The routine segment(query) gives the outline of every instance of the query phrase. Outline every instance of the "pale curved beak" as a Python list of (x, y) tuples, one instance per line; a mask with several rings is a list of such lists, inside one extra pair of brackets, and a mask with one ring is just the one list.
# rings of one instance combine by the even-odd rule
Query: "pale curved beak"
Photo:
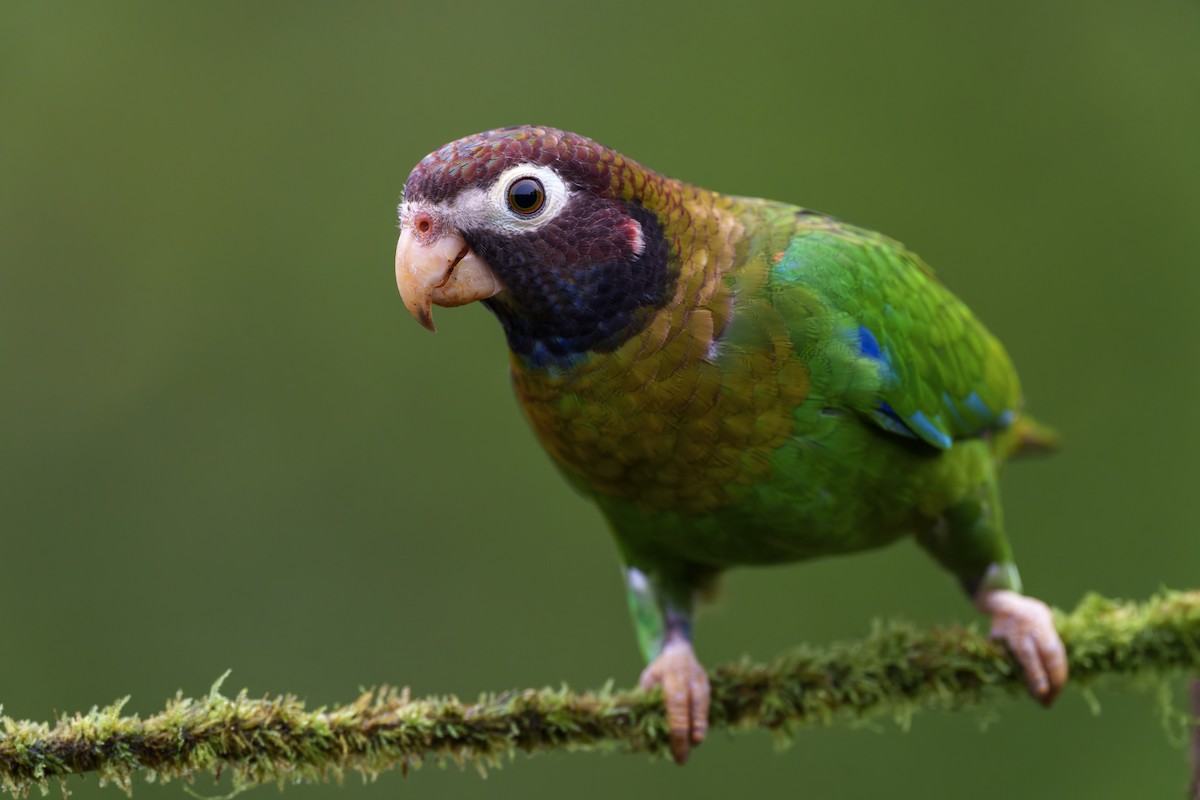
[(448, 233), (429, 243), (419, 242), (410, 227), (402, 228), (397, 246), (395, 266), (397, 285), (405, 305), (418, 322), (431, 331), (436, 331), (432, 318), (432, 305), (451, 307), (489, 298), (504, 290), (504, 286), (484, 260), (476, 255), (459, 235)]

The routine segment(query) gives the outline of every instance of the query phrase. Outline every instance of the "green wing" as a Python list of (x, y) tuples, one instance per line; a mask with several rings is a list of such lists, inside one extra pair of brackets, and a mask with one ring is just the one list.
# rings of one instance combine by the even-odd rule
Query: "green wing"
[(819, 296), (834, 321), (835, 347), (850, 356), (856, 372), (864, 360), (876, 366), (877, 392), (853, 395), (853, 409), (891, 433), (917, 438), (940, 449), (949, 449), (954, 440), (1011, 425), (1021, 402), (1018, 378), (1004, 349), (960, 300), (941, 284), (925, 264), (899, 244), (877, 234), (848, 226), (825, 217), (801, 212), (794, 234), (771, 270), (770, 289), (778, 307), (787, 305), (787, 296), (793, 292)]

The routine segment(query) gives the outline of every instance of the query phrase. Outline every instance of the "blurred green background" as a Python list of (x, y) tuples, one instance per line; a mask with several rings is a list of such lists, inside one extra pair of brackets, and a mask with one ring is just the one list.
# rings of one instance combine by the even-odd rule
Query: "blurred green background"
[[(1005, 479), (1007, 518), (1028, 587), (1054, 604), (1072, 606), (1088, 589), (1127, 598), (1197, 584), (1196, 452), (1200, 452), (1200, 4), (1193, 2), (738, 2), (711, 9), (692, 3), (5, 3), (0, 9), (0, 626), (0, 698), (6, 715), (44, 719), (132, 694), (128, 710), (149, 714), (178, 689), (198, 695), (229, 667), (227, 690), (298, 693), (314, 705), (350, 700), (361, 685), (404, 684), (420, 695), (554, 684), (632, 683), (640, 667), (613, 549), (599, 516), (555, 474), (514, 407), (501, 332), (482, 307), (440, 312), (437, 337), (410, 320), (393, 287), (395, 204), (409, 168), (439, 144), (490, 127), (533, 121), (586, 133), (661, 171), (719, 190), (795, 201), (888, 233), (920, 251), (1006, 342), (1023, 374), (1029, 406), (1064, 430), (1070, 447), (1058, 457), (1014, 466)], [(637, 756), (555, 755), (480, 776), (454, 769), (288, 790), (288, 797), (862, 797), (1178, 797), (1186, 778), (1185, 753), (1168, 740), (1153, 696), (1101, 693), (1101, 715), (1070, 691), (1052, 713), (1015, 701), (984, 732), (976, 715), (920, 715), (911, 730), (808, 729), (781, 755), (764, 734), (715, 734), (685, 770)], [(699, 651), (707, 663), (863, 634), (876, 617), (903, 616), (926, 624), (974, 618), (952, 581), (909, 543), (863, 556), (730, 574), (722, 602), (699, 620)], [(176, 785), (136, 787), (139, 797), (182, 797)], [(70, 783), (78, 798), (100, 796), (93, 778)]]

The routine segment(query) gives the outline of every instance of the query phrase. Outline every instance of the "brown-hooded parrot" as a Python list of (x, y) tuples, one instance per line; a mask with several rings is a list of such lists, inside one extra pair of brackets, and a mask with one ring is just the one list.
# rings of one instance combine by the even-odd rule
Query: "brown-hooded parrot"
[(693, 607), (725, 569), (739, 565), (772, 564), (879, 547), (909, 534), (958, 580), (1023, 667), (1031, 694), (1048, 706), (1063, 688), (1069, 668), (1047, 605), (1024, 594), (1003, 523), (997, 479), (1002, 463), (1018, 452), (1053, 447), (1055, 435), (1023, 413), (1018, 378), (1003, 347), (916, 255), (884, 236), (791, 204), (722, 194), (663, 176), (585, 137), (552, 128), (525, 126), (488, 131), (446, 144), (419, 162), (404, 184), (395, 267), (398, 286), (409, 311), (432, 331), (431, 305), (454, 306), (480, 301), (496, 316), (508, 341), (512, 379), (520, 405), (539, 440), (568, 481), (597, 505), (611, 527), (620, 554), (638, 638), (648, 664), (640, 680), (644, 687), (662, 686), (674, 757), (681, 764), (706, 732), (710, 683), (691, 646)]

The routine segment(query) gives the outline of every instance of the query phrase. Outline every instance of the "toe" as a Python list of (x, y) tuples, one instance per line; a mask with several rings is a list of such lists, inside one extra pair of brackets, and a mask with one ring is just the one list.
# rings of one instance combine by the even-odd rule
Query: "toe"
[(691, 727), (690, 738), (691, 744), (700, 744), (705, 738), (707, 731), (711, 692), (707, 673), (700, 667), (694, 671), (690, 679), (691, 713)]
[(1060, 637), (1051, 625), (1048, 632), (1038, 638), (1038, 648), (1041, 661), (1045, 671), (1048, 683), (1048, 690), (1040, 699), (1043, 704), (1048, 707), (1055, 701), (1067, 682), (1069, 672), (1065, 649)]
[(1052, 689), (1036, 642), (1032, 636), (1026, 635), (1017, 635), (1006, 640), (1011, 650), (1023, 669), (1025, 675), (1027, 688), (1031, 695), (1041, 703), (1046, 704), (1046, 698)]
[(682, 765), (688, 759), (691, 740), (692, 720), (692, 700), (687, 675), (673, 670), (668, 670), (663, 678), (662, 686), (665, 708), (670, 734), (670, 743), (672, 754), (676, 762)]

